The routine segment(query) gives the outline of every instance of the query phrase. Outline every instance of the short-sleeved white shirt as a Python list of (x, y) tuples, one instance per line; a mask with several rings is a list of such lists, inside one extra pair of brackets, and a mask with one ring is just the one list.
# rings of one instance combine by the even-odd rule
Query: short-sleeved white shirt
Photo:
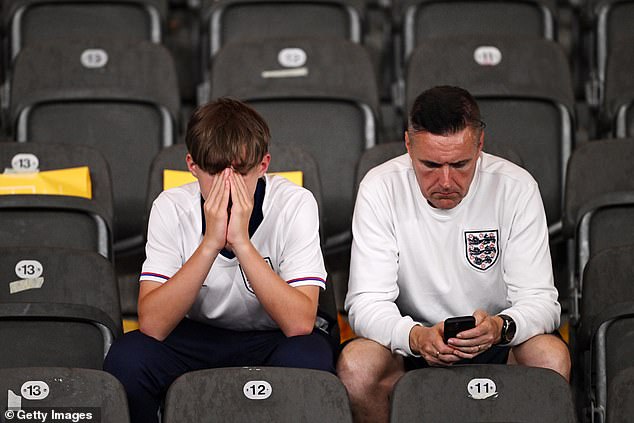
[[(293, 287), (315, 285), (325, 289), (326, 272), (320, 247), (318, 211), (316, 201), (310, 192), (279, 176), (265, 175), (266, 188), (262, 207), (263, 219), (250, 240), (260, 254), (280, 277)], [(198, 183), (196, 182), (165, 191), (155, 200), (150, 215), (146, 248), (146, 257), (140, 279), (163, 283), (172, 277), (192, 255), (202, 241), (202, 225), (201, 196)], [(264, 310), (252, 289), (236, 257), (231, 259), (219, 254), (213, 264), (187, 317), (219, 327), (235, 330), (256, 330), (277, 329), (277, 325)]]
[(537, 334), (553, 332), (559, 324), (560, 310), (553, 278), (546, 219), (537, 183), (525, 170), (501, 158), (482, 153), (478, 161), (474, 178), (465, 198), (451, 210), (433, 209), (422, 195), (408, 154), (398, 157), (371, 170), (361, 183), (354, 212), (350, 276), (346, 305), (353, 330), (360, 335), (377, 341), (399, 354), (412, 355), (409, 345), (409, 332), (415, 324), (433, 325), (451, 316), (470, 315), (477, 309), (484, 309), (490, 314), (505, 313), (516, 321), (517, 331), (511, 345), (516, 345)]

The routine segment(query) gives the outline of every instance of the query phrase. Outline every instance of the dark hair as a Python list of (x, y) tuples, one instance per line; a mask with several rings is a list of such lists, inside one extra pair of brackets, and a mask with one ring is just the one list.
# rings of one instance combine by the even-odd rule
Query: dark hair
[(268, 126), (262, 117), (252, 108), (239, 100), (228, 98), (221, 98), (213, 102), (198, 107), (194, 111), (188, 123), (185, 140), (188, 151), (194, 162), (202, 169), (211, 174), (215, 174), (230, 166), (240, 173), (245, 173), (257, 165), (263, 158), (268, 151), (270, 132)]
[(410, 112), (408, 124), (408, 131), (423, 131), (438, 135), (445, 136), (457, 133), (469, 126), (481, 132), (485, 125), (481, 118), (479, 108), (475, 100), (469, 92), (461, 88), (452, 86), (437, 86), (421, 93), (415, 100)]

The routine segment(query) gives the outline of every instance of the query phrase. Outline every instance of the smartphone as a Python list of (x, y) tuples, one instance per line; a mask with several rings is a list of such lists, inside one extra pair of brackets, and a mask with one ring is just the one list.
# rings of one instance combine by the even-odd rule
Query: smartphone
[(443, 338), (445, 343), (447, 344), (450, 338), (455, 338), (457, 334), (461, 332), (475, 327), (475, 317), (471, 316), (461, 316), (455, 317), (447, 318), (444, 323), (444, 334)]

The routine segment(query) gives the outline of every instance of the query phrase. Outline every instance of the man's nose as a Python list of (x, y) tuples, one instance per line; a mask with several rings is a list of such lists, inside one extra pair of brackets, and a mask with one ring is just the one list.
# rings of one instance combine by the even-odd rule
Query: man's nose
[(449, 165), (446, 164), (441, 167), (440, 178), (440, 182), (441, 186), (445, 187), (449, 187), (451, 184), (451, 170)]

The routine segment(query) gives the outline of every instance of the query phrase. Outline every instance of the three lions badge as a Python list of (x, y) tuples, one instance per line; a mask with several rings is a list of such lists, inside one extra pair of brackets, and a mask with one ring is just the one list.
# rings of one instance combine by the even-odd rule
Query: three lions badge
[(466, 256), (468, 263), (475, 268), (481, 271), (485, 271), (495, 264), (499, 255), (498, 230), (473, 231), (465, 231), (464, 235)]

